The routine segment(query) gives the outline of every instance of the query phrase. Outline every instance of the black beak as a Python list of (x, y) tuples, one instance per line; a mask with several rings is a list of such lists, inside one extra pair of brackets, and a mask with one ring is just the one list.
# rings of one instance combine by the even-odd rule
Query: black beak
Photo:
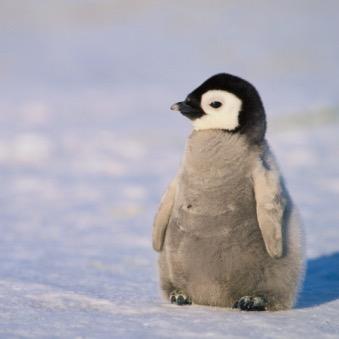
[(182, 101), (184, 102), (178, 102), (174, 104), (169, 108), (174, 111), (179, 111), (185, 116), (192, 120), (198, 119), (199, 118), (205, 114), (200, 107), (196, 107), (192, 106), (189, 102), (188, 104), (187, 101)]
[(191, 106), (184, 101), (182, 102), (178, 102), (174, 104), (169, 108), (174, 111), (186, 112), (190, 111), (192, 108)]

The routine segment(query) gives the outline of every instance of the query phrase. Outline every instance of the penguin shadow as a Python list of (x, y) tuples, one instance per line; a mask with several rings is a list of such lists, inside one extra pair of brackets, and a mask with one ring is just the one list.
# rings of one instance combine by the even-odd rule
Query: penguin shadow
[(316, 306), (339, 299), (339, 252), (327, 256), (323, 256), (313, 259), (308, 260), (304, 284), (297, 303), (296, 308), (306, 308)]

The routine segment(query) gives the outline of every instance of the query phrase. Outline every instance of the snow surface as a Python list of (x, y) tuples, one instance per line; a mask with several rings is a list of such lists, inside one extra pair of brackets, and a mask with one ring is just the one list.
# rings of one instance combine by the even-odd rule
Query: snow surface
[[(281, 3), (266, 1), (195, 1), (160, 3), (149, 1), (60, 1), (4, 0), (0, 2), (0, 168), (1, 174), (0, 207), (0, 335), (4, 338), (24, 337), (191, 338), (339, 338), (339, 132), (338, 1), (285, 1)], [(185, 118), (169, 110), (169, 105), (182, 98), (208, 76), (219, 71), (226, 71), (246, 77), (258, 87), (266, 106), (269, 123), (268, 139), (276, 155), (304, 221), (307, 238), (308, 267), (304, 286), (295, 310), (275, 313), (247, 313), (203, 306), (175, 307), (160, 298), (155, 254), (151, 248), (151, 224), (161, 195), (177, 168), (190, 127)]]

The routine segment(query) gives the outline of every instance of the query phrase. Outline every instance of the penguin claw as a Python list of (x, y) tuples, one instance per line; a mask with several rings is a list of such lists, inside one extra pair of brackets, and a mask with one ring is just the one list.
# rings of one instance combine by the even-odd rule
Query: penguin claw
[(172, 292), (171, 291), (169, 298), (171, 303), (174, 304), (182, 306), (183, 305), (191, 305), (192, 303), (192, 302), (191, 298), (181, 291), (180, 290), (176, 290)]
[(232, 308), (237, 308), (241, 310), (242, 311), (265, 311), (267, 308), (267, 301), (264, 297), (258, 296), (255, 297), (251, 296), (243, 296), (236, 302), (235, 303)]

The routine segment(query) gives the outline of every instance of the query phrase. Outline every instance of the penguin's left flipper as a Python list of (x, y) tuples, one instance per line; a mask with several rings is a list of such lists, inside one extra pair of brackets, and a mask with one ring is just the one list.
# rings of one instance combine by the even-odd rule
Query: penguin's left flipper
[(175, 177), (168, 187), (161, 200), (160, 205), (153, 224), (152, 244), (154, 249), (159, 252), (162, 250), (163, 243), (165, 238), (166, 229), (170, 218), (174, 202), (175, 195), (176, 189), (176, 183), (177, 181)]
[(277, 259), (283, 257), (283, 239), (284, 215), (287, 208), (288, 208), (289, 198), (284, 186), (277, 164), (271, 152), (266, 144), (262, 155), (256, 161), (252, 175), (256, 202), (256, 207), (258, 222), (268, 254), (273, 258)]
[(267, 300), (263, 297), (259, 296), (255, 297), (249, 296), (242, 296), (233, 306), (233, 308), (237, 308), (243, 311), (265, 311), (267, 308)]

